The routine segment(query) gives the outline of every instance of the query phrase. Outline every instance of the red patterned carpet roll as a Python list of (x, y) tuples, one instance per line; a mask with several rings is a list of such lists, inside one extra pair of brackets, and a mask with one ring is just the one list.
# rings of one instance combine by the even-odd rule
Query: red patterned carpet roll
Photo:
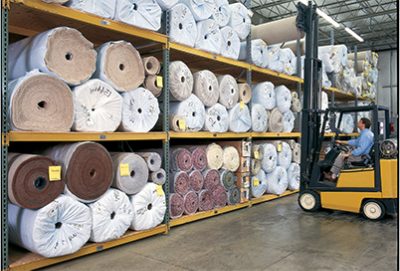
[(189, 191), (184, 197), (184, 213), (188, 215), (195, 214), (199, 207), (199, 198), (195, 191)]
[(199, 192), (199, 210), (202, 211), (206, 211), (211, 210), (215, 207), (214, 206), (213, 196), (211, 192), (205, 189)]
[(203, 174), (204, 178), (204, 186), (203, 184), (204, 189), (206, 189), (212, 191), (214, 190), (216, 186), (220, 184), (220, 175), (218, 171), (219, 170), (212, 169), (208, 169), (210, 170), (206, 170)]
[(204, 178), (202, 174), (199, 170), (193, 170), (189, 175), (189, 182), (191, 190), (198, 192), (203, 188), (204, 182)]
[(187, 172), (191, 170), (193, 165), (192, 160), (192, 156), (189, 150), (188, 150), (184, 148), (177, 148), (172, 151), (172, 157), (171, 166), (172, 170), (177, 171), (179, 170)]
[(169, 204), (169, 208), (170, 218), (172, 218), (172, 219), (181, 217), (184, 212), (184, 198), (180, 195), (176, 193), (172, 193), (171, 195), (170, 193)]
[(216, 207), (224, 207), (227, 203), (227, 194), (224, 187), (221, 185), (219, 185), (215, 187), (215, 188), (212, 192), (212, 196), (215, 208)]
[(186, 172), (182, 171), (181, 171), (174, 173), (172, 176), (172, 182), (170, 182), (172, 192), (178, 193), (183, 196), (189, 191), (190, 187), (189, 180), (189, 176)]
[(201, 171), (205, 169), (207, 165), (207, 157), (205, 149), (205, 147), (199, 146), (191, 149), (192, 153), (192, 158), (193, 168)]

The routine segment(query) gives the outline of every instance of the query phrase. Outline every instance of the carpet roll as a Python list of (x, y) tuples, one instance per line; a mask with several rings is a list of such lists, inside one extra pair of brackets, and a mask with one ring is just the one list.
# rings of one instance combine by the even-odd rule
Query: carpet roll
[(237, 60), (239, 58), (240, 50), (240, 44), (241, 46), (240, 40), (235, 30), (229, 26), (224, 26), (226, 27), (221, 28), (222, 43), (221, 51), (221, 55), (225, 57)]
[(239, 91), (239, 95), (240, 101), (245, 102), (243, 103), (247, 104), (251, 101), (252, 95), (252, 91), (250, 85), (246, 83), (240, 83), (242, 84), (238, 84)]
[(94, 77), (98, 78), (112, 86), (116, 90), (120, 92), (131, 91), (143, 84), (145, 77), (145, 72), (142, 60), (139, 53), (131, 43), (126, 41), (113, 41), (105, 43), (98, 48), (97, 49), (97, 68)]
[[(291, 108), (290, 109), (294, 112), (298, 113), (301, 112), (302, 108), (301, 102), (300, 99), (296, 98), (297, 99), (293, 98), (292, 97), (292, 101)], [(293, 93), (295, 93), (294, 91)]]
[(204, 182), (204, 178), (202, 173), (198, 170), (193, 170), (189, 175), (189, 181), (190, 189), (196, 192), (198, 192), (203, 188)]
[(65, 195), (60, 195), (59, 197), (47, 205), (37, 210), (22, 208), (12, 204), (8, 204), (8, 215), (9, 241), (26, 249), (47, 258), (57, 257), (73, 253), (77, 251), (89, 240), (92, 224), (91, 213), (89, 208), (85, 205)]
[(150, 173), (149, 180), (156, 184), (160, 185), (164, 185), (164, 184), (166, 181), (166, 174), (165, 170), (161, 168), (161, 169), (158, 170)]
[(293, 148), (292, 151), (292, 161), (296, 163), (300, 164), (301, 158), (301, 145), (298, 143), (296, 143)]
[(277, 166), (272, 172), (267, 174), (268, 183), (267, 188), (267, 193), (273, 194), (280, 195), (285, 192), (288, 186), (288, 178), (286, 170), (282, 167), (281, 166)]
[(171, 191), (175, 193), (177, 193), (183, 196), (189, 191), (190, 187), (190, 181), (188, 173), (187, 173), (183, 171), (179, 171), (172, 174), (171, 177), (173, 178), (171, 184), (170, 182)]
[[(252, 26), (252, 36), (256, 38), (260, 38), (264, 40), (270, 44), (283, 43), (289, 41), (296, 40), (299, 36), (298, 28), (297, 30), (296, 25), (296, 16), (292, 16), (286, 18), (265, 23), (254, 26)], [(300, 37), (301, 39), (304, 35), (303, 33)]]
[(296, 163), (291, 163), (291, 164), (287, 170), (288, 180), (288, 189), (293, 190), (298, 190), (300, 187), (300, 165)]
[(113, 163), (109, 153), (102, 145), (94, 142), (77, 142), (79, 143), (57, 145), (45, 151), (45, 154), (51, 158), (57, 163), (62, 165), (62, 178), (66, 185), (64, 193), (76, 199), (85, 203), (89, 203), (94, 201), (101, 197), (109, 188), (111, 186), (113, 179)]
[(186, 64), (181, 61), (172, 61), (169, 66), (169, 72), (170, 92), (172, 96), (171, 99), (179, 101), (183, 101), (187, 99), (191, 96), (193, 89), (194, 82), (192, 73)]
[(213, 195), (212, 194), (209, 190), (204, 189), (200, 191), (199, 196), (199, 210), (201, 211), (205, 211), (212, 210), (214, 207)]
[(267, 174), (263, 171), (265, 170), (260, 170), (258, 174), (256, 176), (252, 176), (251, 179), (250, 190), (252, 197), (257, 198), (261, 197), (266, 191), (267, 189), (268, 183), (266, 175)]
[(186, 45), (193, 48), (196, 41), (197, 35), (197, 27), (196, 22), (189, 8), (185, 4), (179, 3), (171, 8), (170, 13), (170, 19), (169, 36), (171, 41)]
[(180, 195), (176, 193), (172, 193), (171, 195), (170, 193), (169, 204), (169, 208), (170, 218), (173, 219), (178, 218), (182, 216), (184, 212), (184, 198)]
[(239, 91), (237, 83), (234, 77), (230, 75), (224, 75), (218, 77), (219, 87), (219, 103), (226, 107), (228, 109), (230, 109), (234, 107), (237, 103), (239, 99)]
[(236, 178), (235, 174), (231, 171), (227, 170), (222, 170), (220, 173), (220, 177), (221, 185), (227, 190), (229, 190), (235, 187), (236, 183)]
[(95, 203), (88, 204), (91, 211), (92, 225), (90, 241), (95, 242), (105, 242), (119, 238), (128, 230), (133, 218), (133, 207), (128, 196), (124, 193), (116, 189), (110, 189), (99, 199)]
[(26, 154), (8, 153), (8, 197), (11, 203), (23, 208), (36, 209), (41, 208), (53, 201), (64, 191), (65, 184), (62, 180), (56, 181), (49, 181), (49, 167), (58, 165), (54, 161), (44, 156)]
[(226, 206), (228, 198), (227, 193), (222, 185), (217, 185), (212, 192), (212, 196), (214, 204), (214, 207), (218, 208)]
[(156, 0), (156, 1), (162, 9), (163, 10), (169, 10), (179, 2), (179, 0)]
[[(170, 108), (170, 117), (177, 116), (182, 117), (185, 121), (185, 127), (187, 131), (199, 131), (204, 127), (206, 113), (205, 112), (205, 108), (202, 102), (196, 96), (192, 94), (189, 98), (181, 102), (175, 102), (171, 103)], [(178, 123), (178, 127), (180, 126)]]
[[(344, 133), (348, 134), (354, 132), (354, 128), (355, 124), (354, 123), (354, 119), (352, 115), (350, 114), (343, 114), (339, 129)], [(337, 115), (336, 122), (336, 126), (338, 126), (339, 117)]]
[(150, 91), (144, 88), (139, 88), (122, 94), (123, 101), (122, 110), (122, 120), (119, 129), (123, 131), (132, 132), (141, 132), (143, 133), (148, 132), (153, 129), (157, 122), (160, 114), (160, 111), (158, 101)]
[(261, 162), (260, 160), (252, 159), (251, 162), (251, 174), (253, 175), (257, 175), (261, 169)]
[(283, 167), (286, 171), (290, 165), (292, 161), (292, 151), (288, 143), (287, 143), (283, 141), (279, 141), (278, 145), (280, 145), (280, 148), (279, 146), (277, 147), (278, 153), (277, 165)]
[(195, 191), (189, 191), (184, 197), (184, 214), (189, 215), (196, 213), (199, 207), (199, 198)]
[(50, 73), (55, 75), (70, 85), (78, 85), (88, 80), (96, 70), (96, 52), (93, 48), (93, 44), (84, 37), (78, 30), (67, 27), (58, 27), (24, 39), (9, 45), (8, 58), (8, 71), (9, 79), (15, 79), (25, 75), (28, 72), (37, 69), (45, 73)]
[(227, 201), (229, 205), (234, 205), (240, 203), (241, 196), (240, 189), (236, 187), (232, 187), (234, 188), (229, 189), (227, 193)]
[(171, 161), (171, 169), (174, 171), (183, 171), (187, 172), (191, 170), (193, 166), (192, 155), (190, 151), (185, 148), (176, 148), (172, 150)]
[(193, 168), (201, 171), (205, 169), (207, 165), (207, 157), (205, 148), (201, 146), (196, 146), (198, 147), (193, 147), (191, 148), (191, 152), (192, 158)]
[(231, 9), (230, 9), (228, 0), (215, 0), (214, 3), (214, 8), (212, 13), (211, 18), (215, 20), (219, 26), (220, 27), (222, 28), (228, 24), (230, 19), (231, 13)]
[(291, 94), (290, 90), (286, 87), (282, 85), (275, 88), (276, 96), (276, 104), (281, 113), (284, 113), (290, 110), (292, 97)]
[(160, 61), (155, 57), (154, 56), (150, 56), (148, 57), (144, 57), (143, 60), (142, 58), (145, 75), (155, 75), (159, 74), (161, 67)]
[(238, 151), (235, 147), (231, 146), (227, 146), (229, 147), (224, 147), (223, 152), (223, 163), (222, 168), (225, 169), (235, 172), (239, 168), (240, 164), (240, 156)]
[(118, 153), (112, 153), (111, 156), (113, 161), (114, 173), (114, 178), (112, 186), (120, 190), (129, 195), (139, 193), (148, 181), (149, 175), (147, 164), (143, 158), (137, 154), (133, 153), (126, 153), (120, 152)]
[[(263, 40), (259, 39), (254, 39), (256, 40), (251, 40), (251, 57), (250, 61), (255, 65), (263, 68), (267, 67), (269, 61), (267, 45)], [(241, 43), (239, 59), (243, 60), (247, 60), (247, 42), (245, 41)]]
[(236, 31), (238, 35), (241, 40), (245, 40), (249, 34), (250, 33), (251, 25), (251, 18), (250, 18), (248, 9), (242, 4), (240, 3), (233, 3), (235, 4), (230, 4), (231, 11), (231, 15), (229, 23), (229, 27), (230, 25)]
[(73, 93), (75, 113), (75, 118), (73, 126), (73, 130), (81, 132), (112, 132), (117, 129), (121, 122), (121, 114), (123, 106), (123, 101), (121, 96), (108, 84), (98, 79), (92, 79), (81, 85), (74, 88)]
[(162, 87), (159, 87), (157, 84), (157, 75), (150, 75), (146, 77), (144, 82), (143, 84), (144, 88), (148, 89), (155, 97), (159, 97), (161, 95), (162, 91)]
[(215, 5), (214, 1), (210, 0), (203, 0), (199, 1), (195, 0), (181, 0), (181, 2), (188, 6), (196, 21), (201, 21), (210, 18), (214, 10), (215, 6)]
[(283, 125), (283, 115), (279, 109), (278, 108), (274, 108), (271, 112), (270, 110), (269, 119), (268, 128), (270, 132), (282, 132), (284, 128)]
[(220, 183), (220, 175), (217, 169), (207, 169), (207, 170), (203, 172), (204, 182), (204, 186), (203, 184), (204, 189), (211, 191), (213, 191)]
[(166, 211), (166, 200), (164, 191), (162, 190), (162, 186), (151, 183), (147, 183), (143, 189), (137, 194), (130, 197), (130, 200), (133, 207), (133, 211), (134, 215), (130, 228), (137, 231), (147, 230), (155, 227), (162, 223), (164, 219)]
[(162, 159), (159, 153), (155, 152), (137, 152), (137, 155), (141, 156), (146, 162), (149, 171), (158, 171), (161, 167), (162, 163)]
[(260, 104), (264, 106), (266, 110), (272, 110), (276, 105), (276, 94), (274, 89), (274, 85), (270, 82), (263, 82), (254, 86), (252, 90), (252, 103), (255, 104)]
[(211, 169), (219, 169), (222, 167), (223, 163), (224, 152), (221, 146), (215, 143), (211, 143), (213, 144), (208, 145), (206, 149), (207, 163), (207, 167)]
[(282, 122), (283, 126), (283, 132), (292, 132), (294, 128), (295, 122), (295, 116), (292, 111), (288, 110), (290, 111), (288, 111), (284, 113), (283, 114)]
[(9, 106), (9, 116), (11, 129), (15, 130), (36, 131), (43, 131), (66, 132), (71, 130), (74, 118), (74, 112), (73, 97), (70, 88), (62, 81), (54, 76), (49, 75), (36, 71), (32, 71), (20, 78), (12, 81), (8, 83), (8, 93), (10, 93)]
[(202, 49), (202, 50), (216, 54), (220, 54), (222, 45), (222, 37), (221, 32), (217, 23), (212, 19), (208, 19), (197, 22), (197, 36), (195, 44), (195, 48)]
[(246, 132), (250, 130), (252, 125), (252, 120), (249, 108), (246, 104), (238, 103), (233, 108), (229, 110), (229, 129), (230, 131), (239, 133), (242, 132)]
[(204, 70), (193, 73), (194, 84), (194, 88), (193, 92), (200, 100), (206, 107), (211, 107), (215, 105), (218, 101), (219, 97), (219, 89), (218, 80), (216, 76), (211, 71), (207, 70)]
[(170, 130), (178, 132), (185, 132), (187, 131), (186, 124), (184, 125), (181, 124), (186, 122), (185, 118), (177, 115), (172, 115), (174, 116), (170, 116)]
[(100, 17), (110, 19), (114, 18), (116, 5), (117, 0), (84, 0), (86, 1), (78, 0), (68, 0), (70, 1), (65, 1), (70, 8), (76, 9), (80, 11), (89, 13), (97, 15)]
[(229, 128), (229, 116), (228, 112), (224, 106), (218, 103), (213, 106), (206, 109), (206, 113), (205, 124), (204, 128), (205, 130), (210, 132), (217, 133), (227, 132)]
[(263, 149), (263, 156), (261, 162), (263, 171), (265, 171), (265, 173), (269, 173), (273, 171), (277, 165), (278, 155), (276, 148), (273, 144), (267, 143), (265, 145), (264, 143), (262, 147)]
[(252, 126), (252, 130), (255, 132), (266, 132), (268, 128), (268, 117), (266, 109), (261, 105), (259, 104), (252, 104), (251, 109), (251, 114), (252, 122), (251, 120)]

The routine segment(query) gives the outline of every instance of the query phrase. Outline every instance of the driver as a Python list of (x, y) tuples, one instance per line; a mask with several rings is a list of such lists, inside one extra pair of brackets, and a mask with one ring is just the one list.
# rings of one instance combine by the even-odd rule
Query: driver
[(374, 134), (370, 131), (371, 121), (367, 118), (361, 118), (358, 123), (357, 126), (361, 132), (358, 138), (347, 141), (336, 140), (336, 143), (341, 144), (347, 144), (356, 148), (352, 151), (347, 153), (342, 151), (338, 156), (335, 161), (329, 173), (324, 172), (324, 178), (330, 181), (336, 182), (342, 168), (344, 164), (345, 158), (349, 162), (354, 162), (363, 161), (362, 155), (368, 155), (373, 145), (374, 141)]

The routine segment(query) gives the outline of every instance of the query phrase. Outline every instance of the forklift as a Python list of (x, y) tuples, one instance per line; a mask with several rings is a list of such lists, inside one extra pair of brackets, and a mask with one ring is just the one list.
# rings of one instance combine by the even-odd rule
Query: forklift
[[(306, 33), (306, 48), (304, 74), (304, 91), (301, 130), (301, 173), (300, 190), (298, 202), (303, 211), (313, 212), (322, 208), (357, 213), (361, 213), (370, 220), (379, 220), (387, 214), (396, 215), (398, 208), (398, 157), (381, 158), (380, 149), (380, 142), (388, 138), (390, 133), (389, 124), (389, 112), (387, 108), (373, 104), (367, 106), (353, 107), (330, 107), (326, 110), (320, 110), (321, 76), (322, 64), (318, 57), (318, 16), (316, 12), (316, 6), (309, 2), (308, 6), (301, 3), (297, 4), (298, 14), (296, 22), (298, 29)], [(364, 156), (361, 162), (346, 163), (336, 183), (325, 180), (323, 172), (328, 172), (339, 154), (348, 150), (345, 146), (333, 144), (339, 136), (341, 120), (344, 114), (356, 114), (361, 112), (370, 112), (372, 125), (371, 130), (374, 135), (374, 143), (369, 154)], [(320, 157), (322, 144), (328, 138), (325, 134), (325, 128), (328, 121), (335, 135), (332, 139), (332, 148), (321, 161)], [(379, 118), (384, 120), (384, 129), (380, 129)]]

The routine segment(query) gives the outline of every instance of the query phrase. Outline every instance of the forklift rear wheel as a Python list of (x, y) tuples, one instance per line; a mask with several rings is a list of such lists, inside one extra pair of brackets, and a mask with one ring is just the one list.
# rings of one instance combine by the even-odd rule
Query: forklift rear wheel
[(379, 220), (383, 218), (385, 214), (385, 208), (382, 202), (381, 202), (377, 200), (368, 200), (366, 201), (365, 201), (362, 207), (362, 212), (365, 217), (371, 220)]
[(298, 199), (299, 204), (301, 208), (305, 211), (312, 212), (317, 210), (321, 207), (320, 202), (320, 198), (318, 194), (316, 192), (309, 190), (310, 191), (305, 191), (302, 193), (300, 195)]

